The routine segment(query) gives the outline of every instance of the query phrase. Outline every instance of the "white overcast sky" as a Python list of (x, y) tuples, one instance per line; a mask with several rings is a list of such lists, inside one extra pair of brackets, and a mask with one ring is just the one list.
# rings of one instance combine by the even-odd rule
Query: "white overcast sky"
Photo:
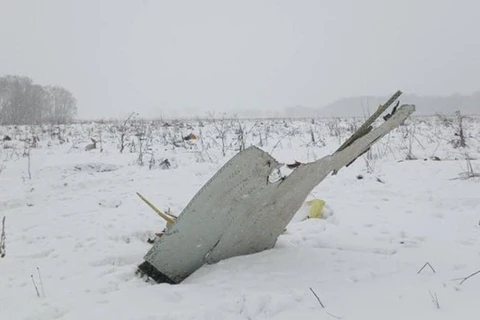
[(105, 117), (137, 111), (146, 116), (159, 115), (176, 109), (189, 110), (196, 113), (236, 109), (254, 109), (277, 110), (296, 105), (318, 107), (341, 97), (364, 94), (388, 95), (398, 89), (411, 93), (448, 95), (454, 93), (470, 93), (480, 89), (480, 2), (463, 0), (405, 0), (397, 1), (375, 0), (241, 0), (136, 0), (0, 0), (0, 75), (19, 74), (31, 77), (36, 83), (63, 85), (77, 97), (80, 117)]

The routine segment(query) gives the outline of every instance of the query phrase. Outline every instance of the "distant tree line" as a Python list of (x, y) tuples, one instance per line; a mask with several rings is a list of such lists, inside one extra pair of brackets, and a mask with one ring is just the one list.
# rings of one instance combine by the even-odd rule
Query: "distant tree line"
[(30, 78), (21, 76), (11, 75), (0, 77), (0, 125), (11, 125), (34, 124), (53, 123), (58, 124), (71, 122), (75, 118), (77, 111), (76, 100), (72, 93), (60, 86), (42, 86), (34, 83)]

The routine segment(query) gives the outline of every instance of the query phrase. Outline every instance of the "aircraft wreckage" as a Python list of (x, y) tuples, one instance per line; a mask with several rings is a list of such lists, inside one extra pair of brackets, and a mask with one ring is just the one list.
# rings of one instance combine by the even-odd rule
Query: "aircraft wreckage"
[(299, 165), (287, 176), (275, 182), (270, 182), (269, 177), (280, 164), (269, 154), (255, 147), (249, 147), (232, 158), (201, 188), (176, 219), (166, 215), (167, 227), (165, 232), (153, 245), (144, 258), (145, 261), (138, 266), (139, 272), (151, 278), (158, 283), (178, 284), (205, 264), (212, 264), (231, 257), (259, 252), (274, 247), (278, 238), (314, 188), (331, 173), (335, 174), (343, 167), (349, 165), (368, 150), (376, 142), (405, 121), (415, 110), (415, 106), (406, 104), (399, 107), (399, 101), (391, 112), (382, 117), (384, 122), (374, 129), (372, 125), (398, 98), (402, 92), (398, 90), (384, 105), (380, 105), (375, 113), (335, 152), (314, 162)]

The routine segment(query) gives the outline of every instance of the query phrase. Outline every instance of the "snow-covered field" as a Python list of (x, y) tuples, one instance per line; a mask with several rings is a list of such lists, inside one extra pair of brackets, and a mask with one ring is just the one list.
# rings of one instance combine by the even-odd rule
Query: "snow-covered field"
[[(257, 145), (284, 163), (313, 161), (334, 151), (361, 123), (361, 119), (238, 120), (150, 122), (132, 120), (122, 127), (123, 123), (87, 123), (65, 126), (21, 127), (0, 127), (0, 139), (7, 135), (13, 140), (0, 142), (0, 218), (6, 216), (6, 256), (0, 259), (0, 319), (116, 319), (152, 320), (157, 319), (480, 319), (480, 273), (461, 283), (461, 279), (480, 269), (480, 177), (465, 178), (468, 170), (467, 156), (472, 159), (470, 173), (480, 172), (480, 118), (465, 118), (463, 124), (467, 147), (456, 147), (459, 137), (456, 119), (412, 118), (383, 139), (351, 166), (324, 180), (308, 197), (324, 199), (333, 214), (327, 220), (312, 219), (290, 223), (274, 249), (252, 255), (237, 257), (203, 267), (179, 285), (155, 284), (135, 276), (136, 268), (152, 245), (146, 241), (164, 228), (165, 223), (135, 195), (140, 192), (162, 209), (178, 214), (204, 183), (243, 146)], [(98, 141), (96, 149), (85, 151), (91, 137)], [(124, 152), (119, 153), (122, 131), (124, 135)], [(190, 133), (197, 135), (197, 140), (182, 140)], [(320, 304), (311, 289), (320, 297)]]

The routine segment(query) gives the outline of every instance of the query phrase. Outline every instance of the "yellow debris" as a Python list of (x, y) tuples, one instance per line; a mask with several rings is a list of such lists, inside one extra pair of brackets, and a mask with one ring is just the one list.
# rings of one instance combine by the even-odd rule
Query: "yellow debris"
[(164, 213), (157, 208), (144, 197), (139, 193), (137, 191), (137, 195), (152, 209), (161, 217), (167, 222), (167, 228), (169, 228), (173, 225), (175, 221), (174, 218)]
[(326, 203), (324, 200), (316, 199), (311, 200), (306, 202), (311, 206), (309, 211), (308, 218), (313, 218), (322, 219), (324, 218), (324, 214), (323, 210)]

